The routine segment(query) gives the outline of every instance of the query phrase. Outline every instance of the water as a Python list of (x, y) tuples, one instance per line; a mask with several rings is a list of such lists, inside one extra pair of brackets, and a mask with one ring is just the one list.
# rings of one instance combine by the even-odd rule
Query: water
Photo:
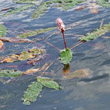
[[(108, 38), (104, 38), (104, 36), (110, 36), (109, 32), (102, 36), (92, 41), (87, 42), (80, 45), (72, 49), (73, 54), (73, 58), (70, 64), (70, 72), (77, 70), (86, 69), (90, 70), (88, 76), (81, 78), (65, 79), (63, 75), (63, 65), (58, 58), (59, 58), (60, 52), (55, 48), (49, 45), (44, 41), (40, 41), (33, 44), (26, 43), (24, 44), (18, 44), (5, 42), (4, 44), (5, 48), (3, 52), (0, 53), (0, 56), (6, 55), (14, 53), (18, 53), (24, 50), (29, 47), (32, 47), (36, 45), (40, 47), (45, 46), (46, 52), (46, 57), (41, 61), (37, 63), (34, 66), (30, 65), (26, 65), (26, 62), (19, 62), (0, 64), (0, 69), (15, 69), (14, 65), (18, 67), (15, 68), (23, 71), (24, 71), (32, 67), (37, 68), (42, 66), (46, 61), (49, 65), (52, 62), (54, 62), (52, 66), (47, 70), (48, 76), (54, 79), (63, 87), (63, 90), (57, 91), (52, 90), (47, 88), (43, 88), (43, 90), (38, 98), (36, 102), (32, 103), (30, 106), (26, 106), (22, 103), (21, 98), (23, 96), (24, 92), (30, 83), (36, 80), (36, 77), (32, 76), (22, 76), (18, 78), (12, 79), (11, 82), (4, 84), (2, 80), (7, 81), (11, 78), (5, 78), (0, 80), (0, 110), (109, 110), (110, 106), (109, 101), (110, 103), (110, 79), (109, 81), (110, 73), (110, 47), (109, 49), (110, 39)], [(79, 38), (76, 34), (84, 35), (88, 32), (90, 32), (99, 27), (102, 20), (104, 20), (104, 24), (110, 23), (110, 8), (98, 7), (98, 14), (91, 14), (89, 7), (87, 7), (83, 10), (77, 11), (73, 8), (72, 10), (66, 11), (62, 11), (58, 9), (51, 7), (47, 13), (36, 20), (32, 20), (31, 15), (34, 7), (19, 14), (12, 15), (2, 18), (0, 18), (0, 22), (4, 24), (7, 28), (8, 32), (6, 36), (9, 37), (16, 37), (20, 33), (21, 33), (25, 30), (33, 30), (47, 27), (56, 26), (56, 18), (60, 16), (63, 20), (66, 26), (75, 23), (79, 22), (80, 24), (66, 31), (65, 30), (65, 35), (68, 47), (71, 47), (77, 43)], [(59, 31), (56, 28), (55, 30), (29, 38), (29, 39), (36, 38), (41, 38), (48, 37), (49, 35), (53, 35), (46, 40), (52, 44), (57, 48), (64, 49), (63, 40), (61, 34), (52, 34)], [(7, 7), (16, 6), (12, 0), (2, 0), (0, 3), (0, 10)], [(2, 14), (6, 12), (0, 12)], [(13, 67), (9, 67), (9, 65), (13, 66)], [(54, 73), (53, 75), (49, 73)]]

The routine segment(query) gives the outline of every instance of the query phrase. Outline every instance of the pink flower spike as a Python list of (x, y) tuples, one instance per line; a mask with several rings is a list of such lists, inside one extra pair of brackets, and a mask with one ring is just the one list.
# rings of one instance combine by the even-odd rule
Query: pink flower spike
[(61, 31), (63, 38), (65, 46), (66, 49), (67, 47), (64, 34), (65, 28), (65, 26), (61, 18), (57, 18), (56, 20), (58, 29)]
[(65, 28), (65, 26), (61, 18), (57, 18), (56, 20), (58, 29), (62, 32), (64, 32)]

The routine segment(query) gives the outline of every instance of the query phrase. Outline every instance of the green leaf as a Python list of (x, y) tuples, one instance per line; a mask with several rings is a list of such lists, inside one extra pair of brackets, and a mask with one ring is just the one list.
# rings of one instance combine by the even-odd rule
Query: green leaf
[(78, 4), (86, 1), (87, 0), (51, 0), (53, 1), (51, 2), (56, 4), (55, 7), (60, 7), (64, 10), (67, 10), (74, 7), (74, 6)]
[(38, 96), (42, 90), (42, 86), (43, 87), (41, 83), (37, 82), (32, 82), (28, 87), (24, 94), (23, 98), (22, 99), (24, 104), (26, 105), (30, 105), (30, 103), (35, 102)]
[(63, 51), (62, 51), (60, 55), (61, 55), (61, 62), (64, 64), (68, 64), (72, 59), (72, 53), (70, 49), (67, 48)]
[(106, 0), (96, 0), (96, 2), (100, 5), (104, 7), (110, 7), (110, 2), (109, 2)]
[(30, 59), (35, 58), (39, 55), (41, 55), (46, 51), (43, 49), (39, 49), (35, 48), (33, 49), (29, 49), (31, 50), (24, 51), (19, 54), (13, 54), (9, 56), (4, 57), (6, 58), (3, 57), (3, 59), (1, 56), (0, 61), (1, 59), (0, 63), (10, 62), (21, 61)]
[(0, 70), (0, 77), (18, 77), (22, 75), (24, 73), (22, 71), (14, 70)]
[(58, 83), (49, 78), (45, 77), (37, 77), (37, 81), (46, 87), (51, 88), (58, 90), (62, 89), (61, 88)]
[(6, 16), (18, 13), (26, 10), (34, 6), (33, 4), (27, 4), (29, 5), (25, 5), (18, 8), (16, 8), (13, 10), (8, 11), (7, 13), (3, 14), (3, 16)]
[(32, 18), (35, 19), (39, 18), (41, 15), (45, 14), (45, 12), (47, 12), (50, 5), (50, 3), (46, 2), (44, 2), (40, 4), (35, 10), (32, 14)]
[(6, 27), (4, 25), (0, 24), (0, 37), (4, 37), (6, 34)]
[(80, 41), (89, 41), (97, 38), (103, 35), (109, 31), (110, 31), (110, 24), (105, 24), (105, 25), (101, 27), (98, 29), (97, 29), (90, 33), (88, 33), (83, 37), (80, 38)]
[(18, 36), (21, 38), (23, 38), (37, 35), (38, 34), (45, 33), (50, 31), (56, 28), (57, 27), (49, 27), (51, 28), (40, 29), (36, 29), (38, 30), (31, 31), (24, 33), (19, 34)]

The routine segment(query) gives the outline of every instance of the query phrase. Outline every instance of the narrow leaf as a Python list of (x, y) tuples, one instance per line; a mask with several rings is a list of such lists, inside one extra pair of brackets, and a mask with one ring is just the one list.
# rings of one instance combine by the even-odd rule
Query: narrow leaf
[(6, 27), (4, 25), (0, 24), (0, 37), (4, 37), (6, 34)]
[(108, 0), (96, 0), (96, 2), (100, 5), (104, 7), (110, 7), (110, 1)]
[(39, 29), (35, 30), (24, 33), (17, 35), (21, 38), (23, 38), (37, 35), (39, 34), (48, 32), (56, 28), (57, 27), (49, 27), (51, 28)]
[(97, 29), (90, 33), (88, 33), (83, 37), (80, 38), (80, 41), (89, 41), (97, 38), (103, 35), (109, 31), (110, 31), (110, 24), (107, 24), (103, 26), (98, 29)]
[(20, 43), (32, 43), (33, 41), (28, 39), (24, 39), (12, 37), (8, 38), (10, 37), (0, 37), (0, 41), (1, 40), (5, 42)]
[(16, 8), (13, 10), (11, 10), (4, 14), (3, 16), (6, 16), (18, 13), (26, 10), (34, 6), (33, 4), (27, 4), (27, 5), (19, 7), (20, 8)]
[(31, 49), (27, 51), (24, 51), (19, 54), (13, 54), (4, 58), (1, 57), (0, 59), (1, 59), (0, 63), (10, 62), (21, 61), (31, 59), (37, 57), (38, 55), (42, 55), (43, 54), (45, 50), (44, 49), (40, 49), (34, 48), (35, 49)]
[(24, 73), (22, 71), (14, 70), (0, 70), (0, 77), (18, 77), (22, 75)]
[(38, 96), (42, 90), (42, 84), (38, 82), (32, 82), (28, 87), (24, 94), (24, 95), (22, 99), (24, 104), (26, 105), (30, 105), (30, 103), (35, 102)]
[(37, 77), (37, 81), (46, 87), (51, 88), (58, 90), (62, 89), (61, 88), (58, 83), (49, 78), (45, 77)]
[(46, 14), (44, 13), (48, 11), (48, 7), (50, 6), (50, 3), (46, 2), (44, 2), (40, 4), (35, 10), (32, 14), (32, 18), (35, 19), (39, 18), (41, 15)]

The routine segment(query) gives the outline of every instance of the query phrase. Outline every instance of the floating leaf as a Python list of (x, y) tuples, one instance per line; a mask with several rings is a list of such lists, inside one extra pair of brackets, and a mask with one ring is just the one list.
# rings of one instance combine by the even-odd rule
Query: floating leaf
[(60, 55), (61, 55), (61, 60), (63, 64), (68, 64), (72, 59), (72, 53), (70, 49), (67, 48), (63, 51), (62, 51)]
[(82, 78), (88, 76), (89, 72), (89, 70), (87, 69), (82, 69), (78, 70), (75, 71), (71, 72), (70, 72), (66, 74), (64, 74), (64, 78), (70, 79), (75, 78)]
[(42, 84), (38, 82), (32, 82), (27, 89), (24, 94), (23, 98), (22, 99), (24, 104), (26, 105), (30, 105), (31, 102), (35, 102), (37, 97), (40, 93), (42, 90)]
[(34, 6), (33, 4), (27, 4), (29, 5), (22, 6), (18, 8), (16, 8), (13, 10), (11, 10), (7, 12), (2, 16), (5, 16), (15, 14), (26, 10)]
[(60, 7), (64, 10), (68, 10), (68, 9), (72, 8), (79, 3), (85, 2), (87, 0), (53, 0), (53, 3), (56, 3), (56, 6), (54, 7)]
[(90, 33), (88, 33), (83, 37), (80, 38), (81, 41), (89, 41), (97, 38), (103, 35), (107, 32), (110, 31), (110, 24), (107, 24), (103, 26), (98, 29), (97, 29), (94, 31)]
[(37, 81), (46, 87), (51, 88), (58, 90), (62, 89), (61, 88), (58, 83), (49, 78), (45, 77), (37, 77)]
[(2, 37), (6, 35), (6, 27), (4, 25), (0, 24), (0, 37)]
[(100, 5), (104, 7), (110, 7), (110, 2), (106, 0), (96, 0), (96, 2)]
[(3, 44), (3, 43), (0, 39), (0, 48), (2, 48)]
[(40, 55), (44, 53), (44, 49), (40, 49), (34, 48), (35, 49), (31, 49), (27, 51), (23, 51), (22, 53), (18, 54), (13, 54), (9, 56), (8, 56), (5, 58), (1, 58), (1, 63), (8, 62), (21, 61), (33, 58), (38, 57), (36, 56)]
[(32, 18), (35, 19), (39, 18), (41, 15), (46, 14), (44, 13), (48, 11), (48, 6), (49, 8), (50, 4), (49, 2), (44, 2), (40, 4), (35, 10), (32, 14)]
[(25, 33), (24, 33), (17, 35), (21, 38), (23, 38), (31, 36), (35, 36), (35, 35), (48, 32), (56, 28), (57, 27), (49, 27), (51, 28), (39, 29)]
[(7, 42), (20, 43), (31, 43), (34, 42), (28, 39), (24, 39), (12, 37), (8, 38), (10, 37), (0, 37), (0, 40)]
[(22, 75), (23, 73), (23, 72), (16, 70), (0, 70), (0, 77), (18, 77)]

